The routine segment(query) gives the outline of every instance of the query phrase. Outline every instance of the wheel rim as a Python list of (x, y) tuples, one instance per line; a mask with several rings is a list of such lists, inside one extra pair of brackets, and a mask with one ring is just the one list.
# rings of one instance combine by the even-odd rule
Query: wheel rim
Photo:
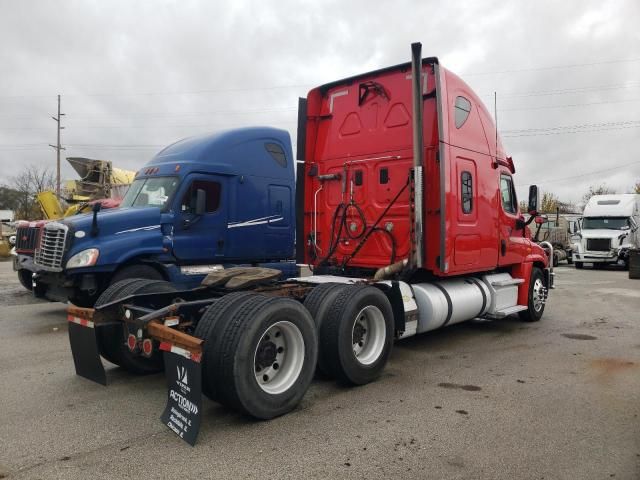
[(380, 309), (372, 305), (369, 305), (361, 310), (356, 317), (352, 329), (352, 347), (354, 355), (357, 361), (364, 365), (369, 365), (375, 362), (381, 354), (384, 348), (386, 337), (386, 329), (384, 316)]
[(543, 283), (541, 279), (537, 278), (534, 283), (533, 290), (533, 306), (535, 311), (538, 312), (541, 310), (544, 305), (545, 301), (545, 288)]
[(254, 355), (254, 366), (256, 382), (263, 391), (270, 394), (279, 394), (288, 390), (297, 380), (304, 364), (305, 348), (303, 336), (299, 328), (289, 321), (280, 321), (272, 325), (265, 331), (257, 345)]

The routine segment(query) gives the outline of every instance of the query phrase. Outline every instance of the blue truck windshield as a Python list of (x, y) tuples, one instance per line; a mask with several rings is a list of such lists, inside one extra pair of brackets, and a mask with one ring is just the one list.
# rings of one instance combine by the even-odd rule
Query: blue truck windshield
[(584, 217), (583, 222), (583, 229), (615, 229), (619, 230), (623, 229), (627, 229), (631, 226), (628, 217)]
[(120, 206), (121, 208), (128, 207), (140, 208), (141, 207), (158, 207), (162, 209), (166, 204), (167, 200), (172, 196), (178, 185), (179, 181), (178, 177), (152, 177), (154, 178), (137, 179), (132, 183), (123, 200)]

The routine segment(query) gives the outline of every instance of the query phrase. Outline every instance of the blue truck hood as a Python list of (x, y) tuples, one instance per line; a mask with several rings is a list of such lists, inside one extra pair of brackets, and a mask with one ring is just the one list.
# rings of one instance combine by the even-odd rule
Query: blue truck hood
[(97, 216), (98, 236), (91, 236), (91, 230), (93, 219), (93, 213), (84, 214), (65, 218), (62, 222), (70, 227), (70, 237), (69, 248), (66, 255), (66, 259), (83, 250), (91, 248), (98, 248), (100, 253), (97, 265), (113, 265), (123, 261), (127, 256), (134, 255), (138, 250), (162, 252), (162, 236), (161, 221), (162, 215), (159, 208), (155, 207), (148, 208), (123, 208), (111, 209), (98, 212)]
[[(160, 229), (160, 220), (161, 216), (160, 209), (156, 207), (150, 207), (148, 208), (119, 208), (100, 211), (97, 215), (97, 222), (99, 230), (99, 237), (107, 235), (120, 235), (130, 233), (137, 230), (147, 230)], [(93, 221), (93, 212), (65, 218), (63, 222), (69, 226), (74, 231), (74, 235), (78, 238), (78, 232), (83, 231), (85, 235), (84, 238), (90, 237), (92, 223)]]

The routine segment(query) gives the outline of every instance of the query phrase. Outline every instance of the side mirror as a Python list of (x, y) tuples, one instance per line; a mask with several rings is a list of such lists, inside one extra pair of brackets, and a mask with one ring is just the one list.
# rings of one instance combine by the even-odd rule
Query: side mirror
[(206, 210), (206, 194), (205, 190), (201, 189), (197, 189), (196, 194), (196, 203), (195, 214), (198, 215), (204, 215), (204, 214)]
[(540, 201), (538, 189), (537, 185), (531, 185), (529, 188), (528, 209), (528, 213), (533, 216), (533, 215), (537, 215), (540, 209), (539, 201)]

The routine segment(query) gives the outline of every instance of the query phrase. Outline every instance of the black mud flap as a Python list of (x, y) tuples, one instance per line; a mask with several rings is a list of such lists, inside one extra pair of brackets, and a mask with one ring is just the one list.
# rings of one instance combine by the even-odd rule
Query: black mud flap
[(106, 386), (106, 374), (100, 356), (93, 322), (70, 315), (68, 315), (68, 330), (71, 349), (77, 375)]
[(168, 393), (166, 406), (161, 418), (162, 422), (177, 435), (191, 445), (195, 445), (201, 422), (201, 407), (202, 401), (200, 356), (191, 356), (187, 351), (174, 347), (169, 351), (164, 351), (164, 357), (165, 373), (167, 381)]

